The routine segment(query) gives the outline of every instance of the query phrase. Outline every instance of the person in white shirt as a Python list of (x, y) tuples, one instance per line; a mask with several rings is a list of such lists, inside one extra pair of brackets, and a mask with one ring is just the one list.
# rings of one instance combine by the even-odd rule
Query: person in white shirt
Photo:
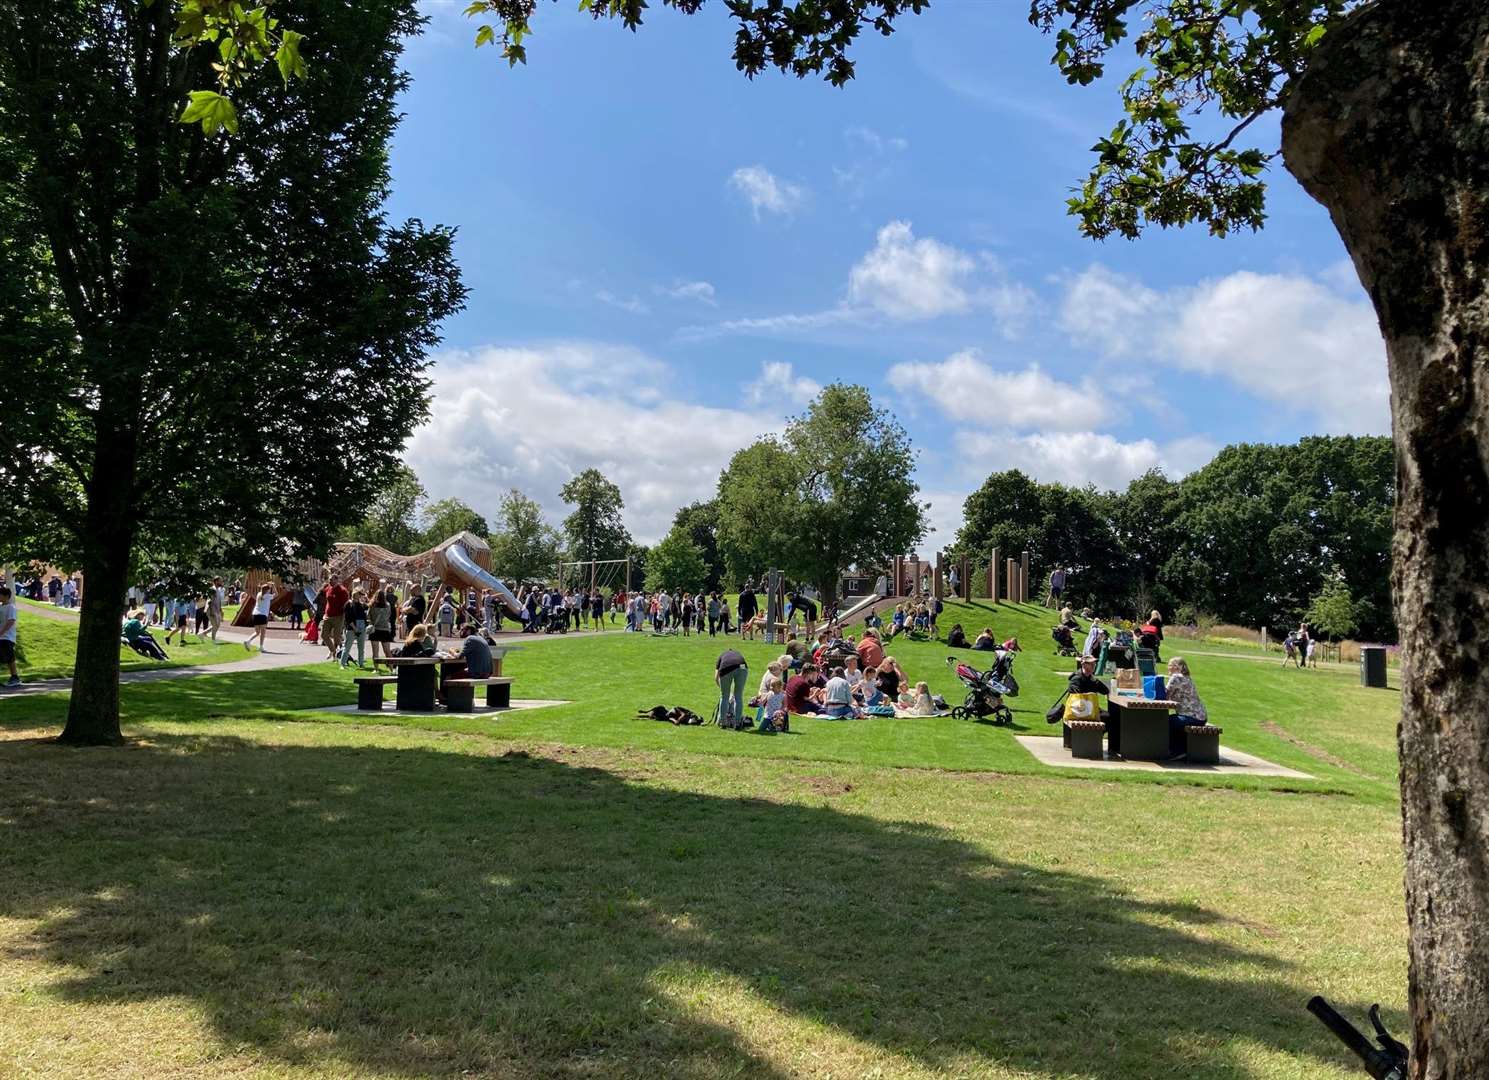
[(855, 715), (852, 694), (852, 688), (841, 667), (832, 668), (831, 676), (827, 682), (824, 692), (822, 714), (825, 718), (834, 719), (848, 718)]
[[(274, 587), (266, 582), (261, 588), (254, 601), (253, 617), (253, 625), (260, 652), (264, 652), (264, 646), (269, 620), (271, 616), (271, 607), (274, 596)], [(244, 650), (251, 650), (250, 641), (244, 641)]]
[(4, 685), (8, 688), (20, 686), (16, 657), (17, 629), (17, 608), (8, 587), (0, 586), (0, 662), (7, 665), (10, 677)]
[(844, 675), (852, 688), (857, 688), (863, 679), (863, 675), (858, 666), (858, 659), (856, 655), (850, 655), (845, 658)]

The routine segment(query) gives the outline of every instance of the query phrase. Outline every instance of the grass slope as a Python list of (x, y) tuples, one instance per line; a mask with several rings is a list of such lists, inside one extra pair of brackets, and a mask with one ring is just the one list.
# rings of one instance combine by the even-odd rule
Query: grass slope
[[(77, 625), (75, 620), (65, 621), (34, 614), (26, 609), (31, 605), (18, 606), (18, 665), (23, 681), (71, 677), (77, 646)], [(120, 650), (121, 668), (125, 671), (220, 663), (242, 659), (245, 654), (240, 644), (200, 642), (188, 635), (187, 644), (164, 646), (170, 658), (168, 662), (150, 661), (122, 645)], [(163, 645), (163, 631), (155, 630), (154, 635)]]

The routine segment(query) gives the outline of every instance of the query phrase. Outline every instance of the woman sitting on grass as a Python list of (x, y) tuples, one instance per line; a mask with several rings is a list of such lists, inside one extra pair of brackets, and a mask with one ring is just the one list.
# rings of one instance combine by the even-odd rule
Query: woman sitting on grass
[(965, 649), (969, 647), (964, 630), (960, 623), (953, 625), (948, 634), (947, 641), (948, 647)]
[(418, 623), (413, 626), (398, 653), (399, 657), (432, 657), (436, 655), (437, 648), (434, 638), (430, 635), (428, 624)]
[(909, 699), (903, 705), (903, 711), (915, 716), (931, 716), (936, 714), (935, 704), (927, 683), (922, 681), (916, 684), (913, 692), (901, 696)]
[(985, 627), (980, 633), (970, 648), (980, 651), (995, 651), (997, 647), (997, 642), (990, 627)]

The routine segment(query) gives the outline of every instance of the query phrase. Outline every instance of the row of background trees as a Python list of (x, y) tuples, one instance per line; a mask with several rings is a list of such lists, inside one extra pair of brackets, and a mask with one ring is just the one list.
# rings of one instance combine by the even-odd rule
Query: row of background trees
[[(1394, 640), (1389, 571), (1395, 479), (1393, 447), (1387, 437), (1316, 437), (1287, 446), (1244, 444), (1227, 447), (1207, 466), (1175, 482), (1154, 469), (1118, 492), (1039, 482), (1016, 469), (994, 473), (965, 501), (962, 525), (948, 551), (972, 560), (976, 590), (985, 594), (985, 567), (992, 549), (1031, 553), (1032, 571), (1041, 581), (1056, 564), (1071, 569), (1070, 598), (1109, 614), (1141, 615), (1153, 606), (1184, 622), (1206, 617), (1247, 626), (1280, 626), (1303, 617), (1330, 636)], [(538, 501), (515, 489), (503, 495), (491, 521), (458, 498), (429, 501), (415, 474), (398, 468), (363, 520), (343, 535), (401, 551), (422, 550), (464, 529), (489, 538), (497, 571), (515, 581), (549, 580), (559, 562), (632, 558), (632, 582), (650, 589), (728, 589), (772, 566), (831, 597), (844, 569), (876, 569), (926, 539), (926, 510), (912, 477), (916, 454), (906, 433), (858, 386), (828, 386), (780, 436), (765, 437), (738, 452), (724, 469), (714, 497), (679, 508), (668, 533), (653, 547), (637, 544), (624, 524), (622, 491), (596, 468), (582, 471), (558, 492), (571, 511), (557, 527), (549, 524)]]

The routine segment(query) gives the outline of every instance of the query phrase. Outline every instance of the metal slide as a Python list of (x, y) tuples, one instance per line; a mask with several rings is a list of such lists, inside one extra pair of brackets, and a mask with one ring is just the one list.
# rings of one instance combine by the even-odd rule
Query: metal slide
[[(872, 612), (878, 610), (881, 605), (892, 605), (903, 598), (886, 596), (875, 593), (867, 596), (858, 601), (845, 611), (839, 613), (834, 621), (838, 625), (846, 627), (853, 621), (859, 618), (865, 618)], [(826, 621), (821, 621), (816, 630), (826, 629), (831, 625)]]
[(496, 592), (511, 612), (525, 623), (528, 616), (525, 608), (519, 604), (514, 594), (499, 580), (478, 565), (460, 543), (453, 543), (444, 549), (444, 555), (449, 569), (460, 578), (463, 585), (480, 587)]

